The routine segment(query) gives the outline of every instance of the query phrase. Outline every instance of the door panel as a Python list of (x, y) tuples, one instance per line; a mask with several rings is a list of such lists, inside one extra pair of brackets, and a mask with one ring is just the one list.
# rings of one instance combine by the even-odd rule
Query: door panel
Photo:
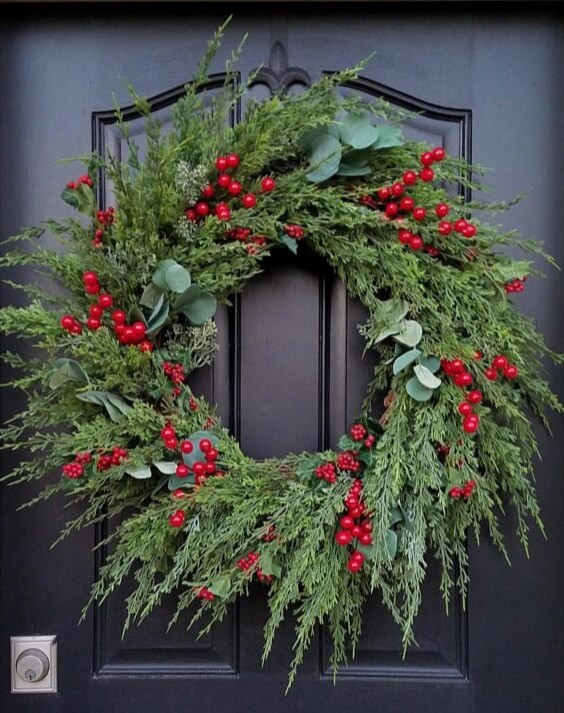
[[(564, 574), (559, 553), (564, 531), (558, 510), (563, 488), (557, 474), (562, 445), (543, 438), (545, 460), (537, 475), (550, 542), (532, 535), (533, 562), (526, 561), (510, 537), (513, 567), (510, 571), (486, 541), (479, 550), (471, 546), (471, 591), (467, 612), (457, 599), (449, 616), (441, 605), (436, 564), (431, 560), (415, 634), (418, 644), (402, 659), (400, 636), (376, 597), (366, 607), (365, 628), (354, 663), (339, 672), (336, 687), (329, 664), (330, 644), (323, 628), (313, 642), (293, 690), (284, 698), (287, 669), (291, 656), (292, 620), (283, 623), (274, 653), (261, 668), (262, 628), (266, 619), (266, 593), (258, 586), (212, 634), (198, 641), (195, 632), (185, 632), (186, 618), (165, 634), (174, 605), (170, 602), (121, 640), (125, 593), (117, 593), (76, 627), (94, 573), (106, 554), (90, 552), (105, 530), (83, 532), (49, 552), (49, 546), (69, 514), (59, 501), (16, 513), (15, 508), (38, 490), (36, 486), (0, 490), (1, 711), (75, 713), (174, 711), (192, 706), (202, 713), (321, 710), (328, 713), (367, 705), (384, 713), (404, 710), (515, 713), (530, 711), (531, 691), (538, 711), (558, 711), (564, 688), (558, 673), (563, 660), (561, 595)], [(252, 34), (240, 66), (243, 79), (255, 66), (265, 66), (251, 94), (261, 98), (276, 90), (300, 91), (313, 78), (355, 63), (375, 49), (378, 53), (356, 82), (342, 91), (384, 98), (399, 107), (419, 113), (408, 121), (407, 135), (444, 146), (454, 154), (494, 166), (492, 199), (505, 199), (533, 185), (533, 195), (504, 220), (546, 240), (548, 250), (564, 261), (557, 235), (560, 188), (551, 180), (564, 158), (562, 147), (541, 141), (553, 131), (562, 101), (553, 82), (562, 59), (562, 26), (543, 16), (506, 18), (436, 7), (406, 12), (349, 3), (346, 12), (336, 7), (238, 7), (221, 56), (222, 61), (245, 30)], [(111, 10), (112, 21), (76, 10), (42, 17), (39, 10), (6, 23), (0, 33), (3, 114), (0, 120), (0, 235), (64, 211), (52, 188), (65, 182), (68, 169), (54, 164), (56, 157), (81, 154), (89, 144), (118, 153), (122, 148), (109, 108), (113, 89), (122, 105), (128, 104), (121, 77), (154, 100), (154, 110), (164, 122), (224, 12), (186, 7), (178, 9)], [(220, 414), (250, 456), (265, 457), (332, 446), (357, 413), (373, 364), (356, 329), (364, 314), (326, 267), (312, 256), (276, 256), (230, 308), (218, 312), (219, 352), (212, 368), (195, 373), (191, 386), (217, 404)], [(11, 634), (56, 633), (59, 637), (60, 693), (51, 697), (9, 696), (6, 642)], [(554, 349), (563, 342), (552, 318), (562, 303), (562, 283), (553, 274), (542, 284), (533, 281), (522, 306), (538, 320)], [(111, 185), (103, 186), (101, 201), (111, 205)], [(2, 470), (9, 470), (13, 457), (2, 455)], [(2, 403), (3, 419), (18, 405)], [(12, 301), (20, 296), (5, 292), (3, 299)], [(541, 591), (544, 607), (534, 606)]]

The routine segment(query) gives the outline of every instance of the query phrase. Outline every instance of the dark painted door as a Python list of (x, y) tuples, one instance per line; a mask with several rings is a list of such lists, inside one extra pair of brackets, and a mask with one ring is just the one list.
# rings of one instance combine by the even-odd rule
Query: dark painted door
[[(199, 713), (357, 710), (480, 713), (547, 713), (563, 711), (563, 595), (562, 440), (541, 439), (545, 458), (538, 468), (539, 489), (549, 540), (533, 535), (531, 562), (509, 540), (513, 566), (509, 569), (486, 541), (479, 550), (471, 544), (471, 584), (468, 610), (457, 604), (448, 617), (443, 611), (432, 561), (416, 631), (419, 646), (401, 660), (399, 636), (376, 600), (367, 609), (365, 631), (355, 663), (340, 673), (335, 687), (328, 667), (326, 635), (320, 630), (291, 693), (283, 697), (293, 624), (283, 625), (275, 651), (262, 670), (260, 664), (265, 598), (261, 590), (233, 609), (227, 621), (210, 636), (199, 641), (180, 626), (164, 635), (169, 612), (163, 611), (121, 640), (122, 599), (117, 595), (78, 628), (77, 623), (97, 565), (91, 549), (100, 532), (87, 531), (48, 551), (68, 513), (59, 501), (16, 513), (16, 506), (31, 497), (36, 488), (1, 489), (0, 705), (3, 713), (139, 713), (194, 710)], [(498, 17), (483, 8), (453, 10), (443, 6), (348, 4), (344, 6), (246, 6), (238, 9), (222, 53), (223, 59), (244, 31), (252, 33), (241, 66), (242, 74), (271, 61), (270, 79), (252, 90), (259, 97), (291, 80), (303, 83), (378, 51), (360, 81), (347, 90), (387, 99), (421, 113), (410, 122), (410, 133), (492, 167), (493, 199), (504, 199), (530, 189), (529, 197), (505, 218), (505, 225), (545, 239), (548, 250), (564, 263), (560, 234), (564, 153), (559, 129), (562, 105), (563, 33), (555, 18), (531, 13)], [(66, 168), (53, 163), (58, 157), (81, 154), (90, 147), (120, 149), (111, 118), (112, 90), (125, 102), (122, 78), (150, 97), (163, 119), (193, 69), (209, 37), (228, 9), (208, 4), (198, 7), (117, 10), (102, 4), (95, 9), (44, 14), (35, 10), (4, 21), (0, 31), (1, 90), (0, 145), (0, 235), (64, 212), (54, 189), (68, 178)], [(213, 371), (199, 375), (199, 387), (212, 399), (249, 454), (261, 457), (331, 445), (354, 417), (370, 370), (356, 328), (362, 315), (337, 282), (313, 261), (289, 259), (275, 261), (268, 276), (257, 279), (230, 311), (219, 314), (221, 348)], [(45, 696), (9, 695), (9, 635), (56, 634), (59, 640), (59, 693)], [(523, 309), (536, 318), (555, 349), (564, 347), (558, 317), (563, 302), (562, 281), (552, 271), (547, 281), (533, 281), (521, 301)], [(5, 398), (1, 415), (8, 417), (18, 406)], [(18, 300), (20, 296), (4, 288), (4, 301)], [(2, 468), (7, 471), (12, 458), (4, 455)], [(287, 72), (287, 64), (304, 71)]]

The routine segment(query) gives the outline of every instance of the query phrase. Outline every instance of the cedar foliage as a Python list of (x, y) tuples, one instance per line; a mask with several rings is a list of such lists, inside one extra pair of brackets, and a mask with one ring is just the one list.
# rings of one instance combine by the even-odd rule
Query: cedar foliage
[[(481, 221), (472, 242), (456, 234), (442, 239), (430, 223), (417, 227), (426, 244), (440, 248), (440, 258), (408, 249), (397, 241), (397, 224), (359, 203), (358, 197), (398, 179), (426, 147), (411, 141), (373, 153), (369, 174), (359, 179), (335, 178), (317, 184), (306, 179), (310, 168), (299, 141), (304, 134), (362, 106), (373, 118), (396, 124), (404, 117), (381, 101), (363, 105), (358, 97), (341, 98), (337, 88), (356, 76), (362, 66), (323, 78), (299, 96), (278, 95), (260, 103), (250, 103), (243, 121), (232, 128), (225, 121), (247, 88), (233, 82), (237, 52), (229, 59), (224, 89), (210, 101), (205, 92), (209, 66), (220, 45), (221, 27), (173, 113), (173, 129), (165, 134), (151, 114), (149, 103), (131, 91), (138, 111), (146, 120), (147, 151), (143, 161), (118, 108), (116, 112), (130, 152), (122, 164), (110, 156), (82, 159), (94, 178), (103, 169), (115, 188), (116, 220), (101, 250), (91, 246), (94, 218), (50, 220), (15, 237), (0, 266), (30, 266), (57, 279), (68, 292), (54, 295), (35, 284), (18, 285), (30, 298), (26, 307), (6, 306), (0, 312), (0, 329), (30, 341), (39, 351), (33, 359), (6, 352), (3, 359), (17, 371), (8, 386), (26, 394), (26, 407), (3, 428), (3, 447), (22, 452), (22, 462), (6, 478), (13, 483), (39, 479), (83, 451), (96, 452), (116, 443), (128, 449), (129, 461), (102, 473), (93, 468), (75, 482), (65, 478), (43, 490), (37, 501), (61, 493), (82, 506), (81, 516), (68, 524), (61, 536), (108, 518), (116, 523), (108, 542), (110, 552), (93, 587), (91, 601), (99, 604), (133, 573), (135, 586), (127, 601), (127, 626), (143, 620), (170, 592), (177, 596), (177, 617), (185, 617), (199, 587), (211, 587), (216, 600), (200, 604), (195, 621), (205, 612), (211, 625), (222, 617), (236, 597), (249, 593), (249, 576), (234, 566), (239, 557), (255, 550), (277, 575), (269, 586), (270, 615), (265, 630), (267, 656), (279, 625), (289, 611), (296, 615), (296, 638), (290, 684), (318, 623), (327, 624), (333, 640), (335, 666), (347, 662), (361, 633), (363, 602), (377, 590), (402, 630), (406, 648), (410, 644), (429, 556), (441, 560), (443, 595), (447, 604), (456, 585), (464, 596), (467, 584), (466, 536), (470, 529), (478, 537), (483, 526), (505, 555), (500, 519), (507, 499), (516, 511), (518, 533), (525, 550), (530, 521), (542, 527), (533, 486), (533, 464), (538, 449), (528, 412), (546, 422), (546, 409), (562, 410), (542, 374), (545, 356), (559, 362), (529, 319), (517, 311), (503, 289), (504, 281), (532, 272), (531, 261), (515, 261), (502, 251), (508, 244), (542, 255), (541, 246)], [(173, 259), (190, 271), (196, 284), (225, 304), (260, 271), (271, 250), (286, 249), (279, 239), (284, 224), (301, 224), (307, 245), (330, 265), (352, 296), (364, 303), (370, 315), (361, 330), (368, 346), (381, 354), (360, 418), (369, 419), (375, 397), (384, 390), (395, 394), (388, 418), (363, 471), (364, 496), (372, 516), (376, 549), (360, 574), (348, 573), (346, 551), (333, 540), (351, 478), (342, 475), (335, 485), (321, 485), (312, 475), (312, 463), (334, 460), (336, 453), (289, 455), (284, 459), (256, 462), (246, 456), (206, 402), (196, 399), (198, 410), (191, 410), (188, 386), (177, 400), (162, 395), (165, 383), (158, 355), (119, 345), (108, 327), (69, 336), (58, 325), (62, 313), (85, 314), (92, 299), (83, 292), (82, 271), (94, 269), (120, 309), (137, 311), (142, 292), (161, 260)], [(463, 434), (457, 409), (461, 391), (446, 379), (429, 402), (414, 401), (406, 392), (407, 373), (392, 374), (392, 346), (378, 337), (391, 323), (382, 297), (407, 303), (409, 315), (424, 327), (419, 349), (427, 356), (464, 359), (484, 397), (479, 432), (472, 437)], [(231, 152), (244, 157), (236, 178), (258, 193), (261, 176), (276, 176), (276, 191), (261, 196), (255, 210), (235, 209), (228, 227), (242, 225), (268, 238), (266, 245), (251, 256), (240, 242), (225, 239), (226, 224), (212, 216), (191, 229), (181, 217), (210, 176), (217, 155)], [(166, 486), (168, 478), (153, 469), (149, 479), (137, 479), (125, 471), (170, 459), (158, 433), (170, 418), (180, 437), (187, 437), (212, 419), (225, 478), (211, 478), (183, 500), (173, 501)], [(447, 201), (452, 220), (479, 206), (446, 193), (440, 186), (448, 182), (475, 190), (481, 170), (449, 157), (437, 167), (435, 184), (417, 183), (410, 192), (421, 206)], [(158, 339), (193, 369), (213, 359), (214, 325), (188, 329), (178, 319)], [(477, 348), (484, 352), (484, 363), (500, 352), (519, 368), (518, 380), (490, 382), (483, 377), (483, 363), (472, 360)], [(101, 407), (75, 398), (84, 389), (117, 393), (131, 406), (115, 421)], [(51, 389), (56, 358), (76, 360), (89, 379), (87, 387), (71, 379)], [(448, 498), (449, 489), (470, 479), (477, 481), (476, 491), (466, 503)], [(184, 528), (172, 529), (167, 518), (179, 506), (188, 514)], [(60, 252), (42, 247), (44, 231), (56, 237), (64, 248)], [(267, 543), (260, 538), (273, 523), (278, 537)], [(450, 444), (450, 453), (441, 460), (436, 444)]]

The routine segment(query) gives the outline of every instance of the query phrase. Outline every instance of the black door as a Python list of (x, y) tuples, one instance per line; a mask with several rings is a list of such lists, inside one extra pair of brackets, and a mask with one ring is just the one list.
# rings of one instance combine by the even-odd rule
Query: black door
[[(170, 610), (165, 609), (121, 639), (123, 600), (120, 594), (76, 626), (102, 553), (96, 557), (91, 550), (104, 531), (85, 531), (50, 551), (49, 547), (71, 513), (59, 501), (16, 512), (38, 490), (32, 487), (0, 490), (0, 700), (2, 712), (114, 713), (194, 710), (199, 713), (372, 710), (381, 712), (550, 713), (564, 710), (563, 590), (562, 441), (540, 437), (544, 458), (538, 469), (538, 485), (548, 541), (533, 533), (530, 561), (510, 538), (511, 569), (486, 541), (470, 548), (471, 584), (467, 611), (458, 602), (448, 617), (443, 611), (434, 564), (430, 562), (422, 609), (415, 630), (418, 645), (402, 660), (399, 635), (377, 601), (366, 608), (364, 633), (356, 660), (333, 681), (324, 632), (319, 630), (291, 693), (284, 696), (293, 622), (285, 622), (272, 656), (261, 670), (262, 629), (266, 613), (264, 593), (257, 588), (212, 635), (200, 640), (179, 625), (165, 635)], [(548, 251), (564, 264), (561, 230), (563, 144), (561, 140), (563, 45), (562, 25), (547, 10), (495, 15), (488, 7), (449, 9), (448, 5), (262, 5), (238, 6), (220, 58), (224, 59), (246, 30), (251, 36), (240, 66), (243, 75), (262, 63), (271, 66), (252, 91), (258, 98), (277, 88), (296, 90), (323, 72), (344, 68), (377, 50), (362, 79), (347, 90), (384, 98), (417, 112), (408, 131), (456, 154), (496, 168), (490, 179), (495, 201), (529, 190), (529, 196), (505, 218), (505, 225), (544, 240)], [(154, 100), (154, 108), (164, 122), (212, 32), (229, 11), (226, 5), (117, 9), (103, 3), (92, 9), (41, 12), (29, 9), (3, 21), (0, 33), (1, 92), (0, 103), (0, 234), (4, 236), (66, 210), (54, 190), (67, 180), (67, 168), (54, 163), (57, 158), (81, 154), (91, 148), (120, 150), (111, 110), (113, 90), (127, 104), (123, 79)], [(370, 371), (356, 328), (362, 314), (339, 283), (317, 263), (293, 258), (273, 263), (267, 279), (257, 278), (231, 310), (219, 313), (220, 351), (213, 370), (199, 376), (198, 388), (219, 405), (220, 413), (250, 455), (260, 457), (321, 448), (332, 444), (354, 418)], [(56, 633), (59, 644), (59, 693), (42, 696), (9, 694), (9, 636)], [(564, 347), (558, 320), (564, 293), (554, 270), (546, 281), (533, 281), (521, 301), (557, 350)], [(19, 407), (4, 395), (1, 417), (6, 418)], [(4, 286), (3, 301), (15, 302), (21, 297)], [(562, 376), (553, 375), (553, 383), (563, 394)], [(13, 457), (3, 455), (2, 470), (8, 471)]]

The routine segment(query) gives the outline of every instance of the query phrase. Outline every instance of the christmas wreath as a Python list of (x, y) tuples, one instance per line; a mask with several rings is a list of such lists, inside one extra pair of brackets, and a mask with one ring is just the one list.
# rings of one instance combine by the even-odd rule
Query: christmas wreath
[[(361, 631), (363, 602), (377, 590), (410, 644), (429, 556), (441, 560), (441, 589), (447, 604), (456, 586), (464, 597), (467, 586), (467, 532), (485, 530), (506, 556), (499, 519), (508, 500), (515, 509), (518, 535), (525, 548), (530, 520), (542, 527), (532, 481), (537, 446), (529, 415), (545, 420), (545, 410), (562, 408), (542, 376), (545, 356), (560, 362), (531, 323), (511, 302), (533, 270), (532, 261), (509, 258), (507, 245), (542, 255), (541, 246), (469, 216), (470, 211), (505, 208), (504, 204), (486, 206), (447, 191), (447, 185), (475, 189), (480, 170), (435, 148), (404, 140), (401, 127), (406, 115), (382, 101), (367, 102), (338, 90), (357, 75), (361, 67), (326, 76), (299, 95), (275, 95), (263, 102), (250, 102), (243, 121), (230, 128), (225, 121), (248, 87), (235, 81), (236, 52), (228, 64), (222, 92), (206, 99), (208, 68), (221, 40), (218, 32), (173, 114), (171, 131), (162, 131), (147, 102), (131, 90), (137, 112), (145, 119), (147, 148), (143, 159), (118, 108), (116, 117), (129, 148), (128, 158), (88, 155), (84, 173), (66, 185), (61, 198), (86, 217), (47, 221), (16, 236), (1, 266), (34, 266), (56, 277), (67, 290), (56, 294), (36, 283), (17, 285), (31, 298), (27, 306), (6, 306), (0, 312), (2, 331), (29, 339), (40, 352), (32, 357), (6, 352), (3, 359), (17, 371), (9, 385), (26, 393), (27, 407), (3, 428), (4, 448), (24, 450), (26, 457), (7, 477), (15, 483), (59, 472), (34, 503), (61, 492), (81, 505), (81, 513), (62, 533), (110, 518), (116, 523), (107, 543), (109, 553), (92, 588), (92, 602), (102, 602), (130, 574), (135, 575), (125, 625), (143, 620), (169, 593), (177, 597), (176, 619), (187, 612), (207, 630), (256, 579), (268, 587), (269, 618), (266, 624), (264, 656), (268, 655), (278, 626), (289, 611), (296, 615), (296, 640), (290, 682), (319, 623), (331, 632), (335, 667), (350, 657)], [(379, 359), (359, 417), (333, 450), (256, 461), (245, 455), (218, 418), (212, 405), (192, 392), (187, 379), (192, 371), (213, 362), (216, 345), (215, 309), (245, 287), (276, 250), (311, 251), (328, 265), (369, 314), (359, 330)], [(99, 209), (97, 186), (102, 175), (112, 183), (115, 208)], [(63, 250), (48, 249), (40, 239), (45, 230), (62, 242)]]

